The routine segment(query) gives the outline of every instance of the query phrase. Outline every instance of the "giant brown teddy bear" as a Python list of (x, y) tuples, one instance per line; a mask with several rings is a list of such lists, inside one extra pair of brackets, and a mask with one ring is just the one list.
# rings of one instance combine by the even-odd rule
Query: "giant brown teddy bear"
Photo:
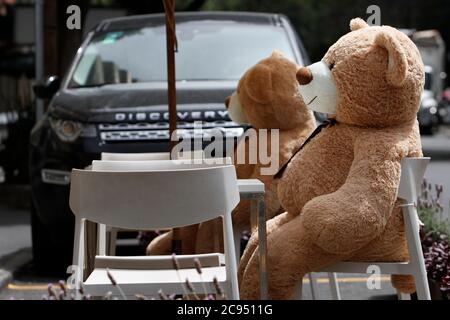
[[(396, 194), (400, 179), (401, 161), (404, 157), (417, 157), (422, 155), (419, 131), (416, 116), (424, 83), (424, 68), (419, 52), (411, 40), (401, 32), (388, 26), (370, 27), (361, 19), (353, 19), (351, 23), (351, 32), (341, 38), (329, 50), (320, 63), (299, 70), (297, 75), (300, 85), (300, 92), (309, 108), (331, 114), (336, 123), (323, 129), (298, 152), (287, 167), (279, 181), (278, 193), (281, 204), (288, 211), (267, 222), (268, 252), (269, 294), (272, 299), (288, 299), (293, 297), (296, 285), (305, 274), (340, 261), (407, 261), (408, 257), (403, 220)], [(241, 299), (256, 299), (259, 295), (257, 232), (252, 237), (241, 261), (239, 272)], [(393, 285), (402, 292), (414, 292), (414, 284), (408, 276), (393, 276)]]
[[(299, 66), (284, 57), (280, 52), (274, 51), (271, 56), (259, 62), (245, 73), (239, 82), (237, 90), (226, 103), (232, 121), (243, 124), (251, 124), (254, 130), (249, 131), (250, 136), (256, 134), (257, 148), (260, 144), (260, 134), (259, 129), (279, 129), (279, 135), (278, 146), (273, 147), (275, 154), (269, 154), (272, 148), (270, 144), (272, 131), (268, 130), (267, 139), (267, 150), (261, 151), (281, 166), (287, 161), (314, 129), (316, 125), (312, 112), (308, 109), (298, 94), (296, 75)], [(272, 164), (262, 164), (256, 150), (252, 147), (249, 139), (240, 139), (233, 159), (239, 179), (259, 179), (264, 182), (266, 191), (266, 215), (270, 218), (282, 212), (277, 195), (277, 185), (273, 178), (278, 168), (265, 173), (263, 169), (269, 169)], [(180, 229), (183, 254), (202, 253), (223, 251), (223, 245), (221, 223), (216, 221), (211, 221), (198, 225), (185, 227)], [(237, 229), (250, 229), (250, 205), (248, 200), (242, 200), (233, 212), (233, 226)], [(147, 249), (147, 254), (169, 254), (171, 250), (172, 231), (155, 238)], [(250, 162), (249, 151), (256, 155), (257, 163)], [(244, 163), (237, 161), (237, 155), (245, 153)]]

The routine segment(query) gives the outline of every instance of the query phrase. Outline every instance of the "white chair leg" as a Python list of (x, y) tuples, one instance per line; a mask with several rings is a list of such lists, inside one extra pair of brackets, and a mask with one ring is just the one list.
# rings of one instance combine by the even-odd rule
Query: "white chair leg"
[(115, 228), (110, 228), (109, 232), (108, 243), (108, 255), (113, 256), (117, 255), (116, 254), (116, 249), (117, 233), (117, 229)]
[(314, 300), (318, 299), (317, 298), (316, 294), (318, 293), (316, 282), (316, 276), (311, 272), (312, 273), (308, 273), (308, 277), (310, 284), (312, 299)]
[(98, 230), (97, 239), (98, 241), (97, 246), (98, 246), (97, 250), (98, 255), (103, 256), (107, 255), (106, 254), (106, 225), (102, 224), (98, 224)]
[(431, 300), (431, 297), (429, 289), (426, 269), (423, 255), (421, 247), (421, 241), (419, 235), (419, 226), (418, 217), (416, 209), (413, 204), (407, 204), (402, 207), (403, 214), (405, 221), (407, 230), (406, 234), (408, 242), (408, 246), (410, 258), (414, 265), (414, 276), (417, 293), (418, 300)]
[(397, 294), (398, 300), (411, 300), (411, 296), (408, 294), (403, 293), (398, 290), (397, 289)]
[(341, 300), (341, 298), (338, 281), (336, 273), (328, 273), (329, 282), (330, 286), (331, 294), (333, 300)]
[(235, 300), (239, 300), (239, 288), (237, 276), (237, 258), (233, 251), (236, 250), (236, 247), (234, 239), (235, 233), (232, 226), (231, 214), (223, 218), (224, 238), (224, 248), (225, 256), (229, 258), (226, 259), (227, 273), (227, 278), (229, 285), (231, 293), (228, 297), (228, 299)]
[(414, 275), (415, 280), (416, 290), (418, 300), (431, 300), (431, 297), (427, 277), (425, 272), (425, 275), (415, 276)]
[(298, 282), (295, 290), (296, 294), (296, 295), (295, 299), (298, 300), (303, 300), (303, 291), (302, 293), (303, 285), (303, 278), (302, 280)]
[(236, 229), (234, 229), (233, 232), (234, 239), (234, 243), (235, 253), (237, 261), (240, 261), (241, 251), (241, 244), (242, 230)]

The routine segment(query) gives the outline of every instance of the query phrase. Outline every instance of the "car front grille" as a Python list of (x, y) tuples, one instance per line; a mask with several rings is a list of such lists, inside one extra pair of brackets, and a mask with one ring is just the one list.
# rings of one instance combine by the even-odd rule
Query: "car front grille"
[[(140, 123), (106, 123), (98, 125), (101, 140), (105, 143), (121, 142), (128, 141), (148, 141), (169, 140), (169, 124), (166, 122), (151, 123), (144, 122)], [(244, 133), (244, 129), (231, 121), (219, 120), (221, 121), (187, 122), (177, 122), (177, 130), (178, 138), (189, 139), (203, 139), (208, 141), (215, 137), (221, 136), (225, 138), (238, 138)]]

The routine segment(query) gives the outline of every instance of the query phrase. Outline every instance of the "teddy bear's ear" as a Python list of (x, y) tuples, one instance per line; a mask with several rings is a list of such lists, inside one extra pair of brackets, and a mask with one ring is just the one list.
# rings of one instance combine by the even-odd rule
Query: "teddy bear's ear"
[(273, 95), (272, 89), (271, 70), (266, 66), (259, 64), (250, 69), (246, 75), (244, 85), (244, 89), (251, 98), (257, 102), (263, 104), (269, 103), (272, 99)]
[(350, 21), (350, 27), (351, 31), (354, 31), (365, 28), (368, 28), (369, 26), (363, 19), (359, 18), (355, 18)]
[(284, 56), (281, 52), (281, 51), (275, 49), (275, 50), (272, 51), (271, 57), (274, 58), (283, 58)]
[(387, 79), (390, 84), (397, 87), (401, 86), (405, 80), (407, 75), (408, 64), (406, 55), (404, 49), (400, 43), (393, 35), (389, 30), (384, 29), (376, 35), (375, 44), (387, 50), (388, 54), (388, 62)]

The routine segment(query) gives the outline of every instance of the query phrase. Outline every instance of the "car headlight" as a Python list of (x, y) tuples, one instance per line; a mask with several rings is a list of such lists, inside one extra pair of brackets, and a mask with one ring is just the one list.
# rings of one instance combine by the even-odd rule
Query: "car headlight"
[(83, 131), (83, 126), (81, 123), (68, 120), (54, 119), (50, 119), (51, 127), (60, 140), (64, 142), (74, 142), (79, 138)]

